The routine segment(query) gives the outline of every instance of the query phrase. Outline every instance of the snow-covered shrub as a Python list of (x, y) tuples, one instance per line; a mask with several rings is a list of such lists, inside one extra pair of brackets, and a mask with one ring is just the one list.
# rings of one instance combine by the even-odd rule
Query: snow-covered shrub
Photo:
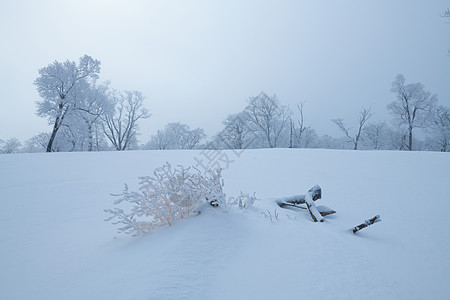
[(254, 203), (257, 199), (255, 195), (255, 193), (251, 196), (248, 194), (244, 193), (241, 191), (240, 195), (237, 197), (238, 203), (239, 208), (244, 209), (246, 209), (253, 206)]
[(237, 206), (241, 209), (246, 209), (252, 207), (254, 203), (257, 199), (255, 195), (256, 194), (250, 195), (241, 191), (239, 196), (235, 197), (230, 197), (227, 199), (223, 199), (222, 203), (219, 204), (224, 212), (228, 212), (231, 208), (232, 207), (236, 205)]
[(113, 203), (120, 204), (125, 201), (131, 204), (131, 208), (128, 212), (118, 208), (104, 210), (112, 215), (106, 220), (119, 219), (112, 224), (120, 224), (124, 226), (118, 228), (118, 232), (122, 232), (136, 236), (141, 236), (149, 232), (154, 227), (165, 224), (172, 225), (175, 220), (193, 214), (199, 206), (205, 203), (209, 203), (214, 206), (221, 205), (226, 202), (226, 198), (223, 192), (223, 181), (221, 178), (221, 169), (211, 170), (204, 176), (198, 169), (179, 166), (173, 169), (167, 161), (166, 164), (155, 170), (153, 176), (139, 177), (139, 192), (130, 192), (126, 184), (122, 194), (114, 195), (121, 197)]

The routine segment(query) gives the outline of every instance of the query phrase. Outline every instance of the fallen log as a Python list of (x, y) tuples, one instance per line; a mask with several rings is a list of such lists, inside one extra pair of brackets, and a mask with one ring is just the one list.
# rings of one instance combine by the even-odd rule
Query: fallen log
[(316, 185), (317, 186), (315, 186), (309, 190), (305, 197), (305, 199), (306, 205), (311, 216), (314, 222), (323, 222), (324, 220), (323, 216), (320, 213), (317, 209), (317, 208), (314, 202), (314, 197), (318, 195), (318, 200), (321, 196), (321, 192), (320, 187)]
[(380, 215), (376, 215), (376, 216), (370, 219), (366, 220), (365, 221), (365, 222), (359, 225), (352, 228), (353, 233), (355, 233), (373, 224), (381, 221)]
[[(316, 206), (314, 202), (322, 197), (322, 192), (320, 186), (316, 185), (308, 191), (306, 195), (296, 195), (277, 199), (276, 202), (280, 207), (292, 207), (307, 210), (310, 214), (314, 222), (322, 222), (324, 221), (323, 217), (337, 212), (325, 206)], [(301, 206), (303, 203), (307, 207)]]
[[(286, 206), (292, 206), (306, 203), (305, 199), (306, 195), (295, 195), (293, 196), (281, 198), (277, 200), (277, 204), (281, 207)], [(319, 199), (321, 199), (321, 195), (322, 195), (320, 186), (317, 185), (310, 189), (310, 192), (312, 189), (312, 197), (313, 201), (315, 201)]]
[(337, 212), (325, 206), (317, 206), (317, 209), (322, 216), (325, 216), (330, 215), (335, 213)]
[[(335, 213), (337, 212), (325, 206), (317, 206), (317, 209), (322, 216), (325, 216), (330, 215)], [(282, 203), (281, 207), (291, 207), (300, 209), (304, 210), (308, 210), (308, 208), (306, 207), (294, 204), (286, 203)]]

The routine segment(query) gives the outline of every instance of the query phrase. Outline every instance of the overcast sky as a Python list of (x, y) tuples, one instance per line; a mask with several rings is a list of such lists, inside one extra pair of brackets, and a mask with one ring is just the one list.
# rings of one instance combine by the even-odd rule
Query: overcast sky
[(0, 0), (0, 140), (16, 137), (23, 141), (41, 132), (52, 130), (46, 120), (35, 115), (35, 102), (39, 97), (33, 84), (38, 75), (38, 70), (55, 61), (76, 60), (85, 53), (102, 62), (100, 81), (110, 80), (112, 87), (121, 90), (140, 90), (146, 97), (146, 105), (153, 117), (141, 122), (141, 142), (147, 142), (152, 134), (167, 123), (177, 121), (189, 124), (191, 128), (200, 127), (210, 136), (222, 128), (222, 122), (228, 114), (239, 112), (245, 108), (247, 99), (264, 91), (271, 95), (276, 94), (282, 102), (293, 107), (300, 101), (305, 101), (305, 121), (321, 134), (340, 135), (330, 119), (343, 118), (350, 125), (356, 122), (361, 108), (371, 106), (374, 114), (372, 121), (392, 119), (385, 106), (396, 98), (389, 90), (397, 74), (402, 73), (408, 82), (422, 82), (427, 90), (438, 94), (440, 103), (450, 107), (450, 57), (447, 51), (450, 46), (450, 23), (440, 16), (450, 5), (449, 0), (374, 0), (230, 1), (159, 1), (115, 0), (37, 1)]

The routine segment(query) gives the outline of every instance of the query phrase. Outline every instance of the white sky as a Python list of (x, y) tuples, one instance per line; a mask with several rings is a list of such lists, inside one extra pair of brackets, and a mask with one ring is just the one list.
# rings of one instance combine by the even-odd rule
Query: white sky
[(146, 97), (146, 107), (150, 109), (153, 117), (141, 122), (141, 142), (147, 142), (152, 134), (169, 122), (177, 121), (203, 128), (210, 136), (222, 128), (222, 122), (228, 114), (240, 112), (246, 105), (246, 99), (263, 91), (269, 94), (276, 94), (283, 103), (294, 107), (296, 102), (305, 101), (305, 121), (321, 134), (340, 135), (330, 119), (342, 117), (350, 125), (356, 122), (360, 108), (371, 106), (375, 114), (372, 121), (392, 119), (385, 106), (396, 98), (390, 91), (391, 83), (399, 73), (404, 74), (408, 82), (421, 82), (433, 93), (437, 93), (441, 104), (450, 106), (450, 56), (446, 53), (450, 45), (450, 24), (439, 16), (450, 4), (449, 0), (380, 0), (364, 1), (360, 0), (244, 1), (156, 1), (118, 0), (36, 1), (0, 0), (0, 140), (16, 137), (23, 141), (43, 131), (50, 131), (47, 120), (36, 116), (35, 101), (39, 99), (34, 84), (39, 69), (54, 61), (76, 60), (85, 53), (102, 62), (101, 81), (111, 80), (111, 87), (121, 90), (140, 90)]

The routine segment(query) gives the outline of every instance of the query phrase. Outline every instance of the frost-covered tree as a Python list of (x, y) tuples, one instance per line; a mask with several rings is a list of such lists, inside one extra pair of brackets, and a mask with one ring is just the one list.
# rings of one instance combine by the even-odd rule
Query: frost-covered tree
[(408, 133), (406, 129), (404, 128), (400, 128), (396, 130), (391, 130), (389, 134), (390, 140), (390, 148), (394, 150), (398, 150), (402, 151), (408, 149)]
[(446, 152), (450, 151), (450, 108), (442, 106), (438, 106), (435, 111), (434, 123), (431, 129), (433, 137), (434, 142), (437, 146), (438, 150), (442, 152)]
[(157, 149), (161, 150), (166, 149), (193, 149), (197, 148), (200, 144), (206, 137), (203, 129), (198, 128), (191, 130), (189, 126), (185, 124), (178, 122), (173, 122), (166, 125), (164, 129), (158, 130), (156, 134), (152, 136), (149, 142), (146, 146), (147, 149)]
[(150, 117), (150, 113), (143, 105), (144, 97), (141, 92), (135, 91), (126, 91), (123, 93), (119, 93), (115, 92), (110, 94), (111, 99), (114, 104), (114, 109), (107, 111), (102, 115), (103, 123), (103, 131), (116, 150), (122, 151), (130, 148), (132, 145), (137, 143), (137, 137), (138, 125), (136, 121)]
[(37, 106), (37, 115), (48, 118), (49, 124), (54, 125), (46, 148), (46, 152), (51, 152), (56, 135), (63, 124), (65, 124), (65, 118), (76, 110), (80, 99), (90, 81), (97, 79), (100, 71), (100, 62), (87, 55), (80, 58), (78, 63), (69, 60), (62, 62), (55, 61), (47, 66), (39, 70), (39, 76), (34, 83), (42, 100), (36, 102)]
[(37, 135), (29, 139), (29, 143), (33, 145), (33, 148), (36, 148), (42, 150), (37, 152), (46, 151), (47, 146), (50, 135), (50, 133), (42, 132)]
[(433, 95), (428, 91), (424, 91), (424, 86), (420, 83), (416, 83), (406, 84), (406, 81), (403, 75), (399, 74), (392, 84), (391, 92), (396, 93), (397, 100), (389, 104), (388, 108), (396, 118), (400, 126), (406, 126), (408, 133), (408, 150), (413, 151), (413, 132), (415, 128), (425, 128), (429, 127), (433, 119), (433, 109), (435, 108), (437, 101), (437, 95)]
[(224, 129), (219, 132), (216, 137), (217, 141), (225, 148), (234, 149), (243, 149), (251, 147), (254, 139), (256, 138), (255, 134), (251, 128), (249, 122), (249, 118), (247, 113), (241, 112), (242, 113), (228, 115), (224, 121), (223, 120)]
[(316, 140), (317, 142), (318, 136), (316, 132), (313, 128), (307, 127), (302, 134), (302, 137), (300, 141), (299, 147), (304, 148), (309, 148), (314, 147)]
[(187, 131), (184, 137), (183, 144), (184, 148), (182, 149), (194, 149), (198, 147), (202, 141), (206, 138), (206, 134), (205, 134), (203, 129), (199, 128), (195, 128), (197, 129), (189, 130)]
[(343, 119), (339, 118), (340, 119), (333, 119), (332, 122), (336, 124), (339, 128), (345, 135), (348, 141), (349, 142), (353, 144), (353, 149), (357, 151), (358, 147), (364, 127), (367, 121), (371, 116), (371, 109), (363, 108), (360, 112), (359, 120), (358, 125), (356, 132), (353, 136), (350, 132), (351, 128), (347, 127), (344, 123)]
[(258, 134), (268, 147), (275, 148), (280, 145), (282, 138), (288, 135), (287, 130), (289, 126), (289, 121), (291, 113), (288, 107), (281, 104), (277, 97), (275, 95), (271, 97), (262, 92), (257, 97), (250, 97), (247, 108), (244, 110), (248, 115), (250, 123), (255, 133)]
[(16, 138), (14, 137), (7, 140), (3, 143), (3, 152), (7, 154), (10, 154), (20, 152), (22, 145), (20, 141)]
[(158, 129), (156, 133), (157, 134), (152, 135), (150, 141), (146, 144), (144, 148), (147, 149), (166, 150), (170, 149), (174, 149), (175, 147), (176, 142), (173, 135), (168, 131), (164, 129)]
[(366, 126), (365, 127), (363, 131), (364, 140), (364, 144), (371, 149), (378, 150), (382, 149), (386, 146), (387, 142), (387, 126), (385, 122), (380, 122), (376, 123), (371, 123)]
[(79, 136), (78, 140), (81, 145), (79, 145), (80, 150), (85, 150), (89, 151), (100, 150), (100, 144), (104, 144), (103, 140), (104, 136), (103, 132), (99, 129), (102, 125), (102, 121), (101, 116), (114, 109), (114, 104), (108, 96), (109, 88), (108, 83), (104, 84), (97, 84), (94, 81), (93, 84), (86, 88), (86, 89), (78, 104), (77, 109), (74, 114), (74, 118), (73, 123), (78, 123), (77, 125)]

